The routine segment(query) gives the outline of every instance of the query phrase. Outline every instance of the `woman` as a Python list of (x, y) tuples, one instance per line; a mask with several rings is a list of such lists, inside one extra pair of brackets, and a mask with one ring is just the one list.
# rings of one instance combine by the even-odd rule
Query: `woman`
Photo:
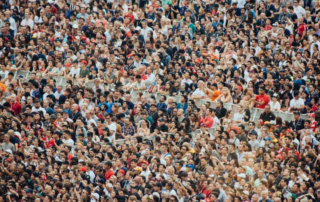
[(232, 110), (231, 110), (227, 111), (227, 112), (224, 118), (223, 119), (222, 125), (226, 125), (229, 121), (233, 120), (233, 118), (234, 114)]
[(165, 86), (163, 86), (163, 82), (162, 79), (159, 78), (156, 82), (156, 85), (153, 87), (152, 92), (153, 93), (160, 92), (158, 93), (163, 92), (165, 91)]
[(232, 104), (232, 97), (230, 92), (228, 88), (227, 87), (223, 87), (222, 89), (222, 93), (218, 96), (216, 100), (219, 101), (220, 99), (223, 103), (228, 104), (228, 103)]
[(151, 135), (150, 134), (150, 130), (147, 126), (147, 124), (145, 120), (142, 120), (140, 126), (139, 128), (138, 126), (137, 132), (137, 136), (143, 136), (143, 137)]
[(194, 131), (198, 129), (199, 127), (199, 120), (197, 116), (195, 115), (197, 114), (192, 113), (190, 116), (190, 122), (191, 130)]
[(310, 102), (310, 101), (308, 92), (304, 91), (301, 93), (301, 98), (303, 99), (304, 103), (304, 105), (308, 105), (306, 104)]
[(178, 130), (177, 126), (178, 126), (177, 122), (171, 121), (173, 122), (169, 123), (169, 126), (168, 133), (176, 133)]
[(273, 94), (272, 97), (272, 99), (269, 105), (270, 105), (271, 111), (280, 111), (280, 107), (281, 107), (279, 102), (278, 100), (278, 96), (277, 94)]

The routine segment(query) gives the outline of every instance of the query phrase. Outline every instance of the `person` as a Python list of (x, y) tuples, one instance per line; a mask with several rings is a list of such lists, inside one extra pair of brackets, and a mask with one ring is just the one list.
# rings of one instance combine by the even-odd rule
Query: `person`
[(269, 121), (267, 122), (269, 122), (276, 119), (275, 115), (274, 114), (271, 110), (271, 106), (270, 105), (266, 105), (264, 109), (264, 112), (260, 115), (260, 119), (264, 121), (263, 122)]
[(200, 119), (200, 124), (204, 123), (202, 124), (204, 124), (206, 128), (211, 128), (214, 122), (213, 118), (211, 117), (212, 109), (211, 110), (210, 108), (206, 110), (206, 113), (204, 118)]
[(269, 96), (265, 93), (265, 89), (263, 88), (259, 88), (259, 95), (256, 95), (254, 99), (253, 97), (251, 100), (252, 101), (256, 104), (256, 107), (260, 109), (264, 109), (267, 104), (268, 106), (269, 102)]

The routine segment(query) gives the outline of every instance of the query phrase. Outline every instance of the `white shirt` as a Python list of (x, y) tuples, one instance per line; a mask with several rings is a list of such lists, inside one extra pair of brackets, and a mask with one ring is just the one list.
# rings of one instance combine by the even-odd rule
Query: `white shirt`
[(28, 20), (24, 19), (23, 21), (22, 19), (21, 25), (24, 26), (28, 25), (31, 29), (32, 30), (33, 30), (34, 22), (33, 20), (29, 18)]
[(145, 178), (148, 180), (148, 177), (150, 173), (149, 169), (145, 170), (147, 171), (143, 171), (139, 174), (146, 177)]
[(73, 146), (74, 145), (74, 141), (70, 138), (69, 140), (62, 139), (62, 142), (68, 145)]
[(294, 8), (294, 12), (295, 12), (298, 18), (304, 16), (306, 13), (304, 7), (303, 9), (300, 5), (296, 7), (292, 7)]
[(114, 131), (115, 133), (116, 129), (116, 124), (114, 122), (110, 122), (112, 123), (108, 124), (108, 127), (110, 131)]
[(302, 105), (304, 105), (304, 102), (302, 98), (298, 98), (300, 99), (292, 99), (290, 102), (290, 107), (294, 107), (297, 108), (301, 106)]
[(10, 23), (10, 29), (15, 31), (16, 33), (17, 29), (17, 28), (15, 20), (11, 17), (8, 19)]
[(219, 120), (215, 115), (214, 120), (214, 121), (212, 125), (212, 128), (214, 128), (218, 125), (219, 121)]
[(43, 113), (44, 116), (46, 114), (46, 110), (44, 108), (40, 107), (38, 109), (33, 106), (32, 108), (32, 112), (37, 112), (42, 111)]
[(184, 80), (181, 80), (180, 86), (182, 87), (183, 84), (186, 83), (190, 85), (191, 83), (192, 85), (192, 80), (191, 79), (185, 80), (187, 79), (182, 79)]
[(199, 89), (198, 87), (193, 93), (192, 95), (195, 96), (201, 96), (205, 98), (206, 98), (207, 95), (206, 95), (204, 91)]
[(234, 2), (238, 3), (238, 8), (243, 8), (246, 2), (245, 0), (232, 0), (232, 3), (236, 3)]
[(233, 120), (238, 121), (240, 120), (243, 121), (244, 115), (243, 111), (240, 115), (240, 113), (235, 113), (233, 117)]
[(313, 48), (314, 44), (317, 44), (318, 46), (318, 51), (320, 51), (320, 42), (318, 41), (316, 42), (311, 44), (310, 49), (310, 54), (313, 54), (314, 52)]
[(92, 122), (95, 126), (97, 126), (96, 121), (95, 123), (94, 119), (91, 118), (90, 120), (86, 119), (87, 123), (87, 126), (91, 125)]
[(275, 110), (276, 109), (280, 110), (281, 107), (279, 102), (277, 100), (276, 103), (272, 103), (274, 102), (272, 101), (269, 103), (271, 110)]
[(150, 86), (154, 83), (156, 79), (154, 74), (152, 72), (149, 76), (147, 73), (146, 77), (147, 75), (147, 79), (145, 80), (146, 82), (147, 88), (148, 90)]
[(70, 71), (72, 77), (74, 77), (76, 75), (80, 75), (80, 68), (75, 68), (73, 67)]
[(141, 29), (141, 33), (140, 31), (141, 35), (145, 36), (144, 37), (145, 42), (148, 37), (147, 35), (149, 31), (153, 31), (152, 32), (154, 31), (149, 27), (148, 26), (144, 29)]
[(54, 96), (57, 98), (55, 99), (59, 99), (59, 98), (63, 93), (63, 91), (60, 92), (60, 93), (57, 91), (55, 91)]
[(41, 16), (35, 16), (34, 21), (34, 23), (37, 23), (35, 24), (39, 23), (43, 23), (43, 20)]

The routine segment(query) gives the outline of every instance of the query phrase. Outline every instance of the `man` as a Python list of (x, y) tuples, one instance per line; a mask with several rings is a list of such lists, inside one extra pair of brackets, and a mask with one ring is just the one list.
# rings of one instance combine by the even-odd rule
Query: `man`
[(105, 164), (104, 169), (105, 167), (105, 175), (104, 173), (106, 180), (109, 180), (114, 174), (113, 170), (111, 169), (112, 167), (112, 163), (111, 161), (107, 161)]
[(300, 98), (300, 94), (299, 91), (294, 91), (294, 98), (290, 101), (290, 105), (291, 111), (299, 111), (303, 109), (304, 109), (305, 105), (304, 106), (304, 102), (302, 98)]
[(203, 80), (199, 80), (198, 83), (198, 87), (192, 94), (191, 98), (195, 100), (195, 101), (199, 99), (205, 99), (206, 97), (204, 86), (204, 82)]
[(168, 127), (165, 123), (164, 120), (165, 122), (164, 118), (160, 118), (158, 122), (159, 124), (159, 128), (160, 132), (168, 132)]
[(15, 146), (10, 142), (10, 138), (9, 134), (5, 134), (4, 137), (4, 141), (1, 145), (2, 152), (3, 151), (9, 150), (11, 151), (15, 151)]
[(300, 113), (299, 111), (295, 111), (294, 114), (294, 119), (290, 122), (290, 126), (293, 131), (300, 133), (303, 128), (304, 130), (304, 119), (301, 119), (300, 117)]
[[(298, 18), (303, 18), (305, 16), (306, 12), (304, 8), (299, 5), (299, 0), (294, 0), (293, 4), (294, 12), (294, 14), (295, 12)], [(301, 37), (302, 39), (302, 36)]]
[(32, 112), (37, 112), (42, 111), (43, 115), (47, 114), (46, 113), (46, 110), (45, 109), (41, 107), (40, 102), (39, 98), (38, 100), (37, 98), (34, 102), (34, 106), (32, 108)]
[(179, 109), (183, 109), (183, 110), (185, 114), (188, 106), (187, 101), (188, 103), (188, 97), (186, 95), (182, 95), (180, 99), (180, 101), (177, 105), (178, 110)]
[(22, 111), (22, 107), (21, 105), (17, 100), (16, 95), (12, 94), (14, 95), (11, 95), (10, 99), (11, 101), (10, 103), (11, 109), (14, 113), (15, 116), (19, 115)]
[(125, 118), (124, 121), (124, 126), (122, 126), (121, 131), (121, 132), (124, 137), (128, 136), (132, 136), (136, 134), (136, 130), (134, 126), (133, 126), (128, 118)]
[(166, 112), (167, 108), (167, 104), (165, 103), (166, 99), (166, 96), (164, 95), (162, 95), (159, 100), (159, 103), (157, 105), (157, 110), (164, 109)]
[(223, 103), (222, 101), (218, 101), (217, 104), (216, 112), (216, 116), (220, 119), (224, 117), (225, 117), (227, 111), (226, 108), (223, 107)]
[(133, 90), (137, 91), (140, 90), (145, 90), (147, 89), (145, 81), (141, 79), (141, 75), (137, 75), (136, 77), (136, 81), (133, 86)]
[(211, 114), (213, 110), (212, 108), (208, 108), (206, 111), (206, 117), (201, 119), (200, 120), (200, 124), (203, 124), (201, 123), (205, 124), (205, 127), (208, 128), (212, 128), (213, 123), (214, 121), (212, 117), (211, 118)]
[(238, 105), (237, 107), (237, 111), (234, 115), (233, 118), (235, 124), (244, 122), (244, 114), (242, 105)]
[(269, 100), (269, 96), (265, 93), (265, 89), (261, 87), (259, 89), (259, 95), (256, 95), (254, 99), (253, 97), (251, 100), (252, 101), (256, 104), (256, 108), (263, 109), (264, 109), (267, 104), (268, 106)]
[(271, 110), (270, 106), (269, 104), (265, 106), (264, 112), (260, 115), (260, 119), (264, 120), (262, 121), (264, 122), (268, 121), (269, 123), (271, 120), (275, 120), (276, 117), (275, 116)]
[(257, 139), (257, 134), (253, 133), (248, 134), (250, 135), (251, 139), (248, 143), (251, 145), (252, 150), (255, 150), (259, 148), (260, 146), (259, 141)]
[(72, 115), (73, 119), (72, 117), (73, 122), (76, 122), (77, 119), (82, 116), (81, 112), (79, 112), (78, 107), (78, 105), (77, 104), (73, 104), (71, 108), (72, 112)]

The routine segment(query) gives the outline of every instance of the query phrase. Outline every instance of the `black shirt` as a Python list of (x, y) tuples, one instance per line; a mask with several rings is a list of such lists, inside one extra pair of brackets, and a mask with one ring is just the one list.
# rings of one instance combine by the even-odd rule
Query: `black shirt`
[(294, 120), (290, 122), (290, 126), (293, 131), (298, 131), (302, 129), (304, 129), (304, 120), (300, 118), (298, 120)]
[(219, 119), (220, 119), (225, 116), (225, 115), (227, 111), (225, 108), (216, 108), (216, 115), (218, 118)]
[(160, 130), (160, 131), (164, 132), (168, 132), (168, 126), (164, 124), (161, 126), (159, 126)]
[(260, 119), (264, 120), (263, 121), (263, 122), (268, 121), (270, 122), (271, 120), (275, 120), (276, 116), (275, 118), (275, 115), (271, 112), (268, 113), (264, 112), (260, 115)]

